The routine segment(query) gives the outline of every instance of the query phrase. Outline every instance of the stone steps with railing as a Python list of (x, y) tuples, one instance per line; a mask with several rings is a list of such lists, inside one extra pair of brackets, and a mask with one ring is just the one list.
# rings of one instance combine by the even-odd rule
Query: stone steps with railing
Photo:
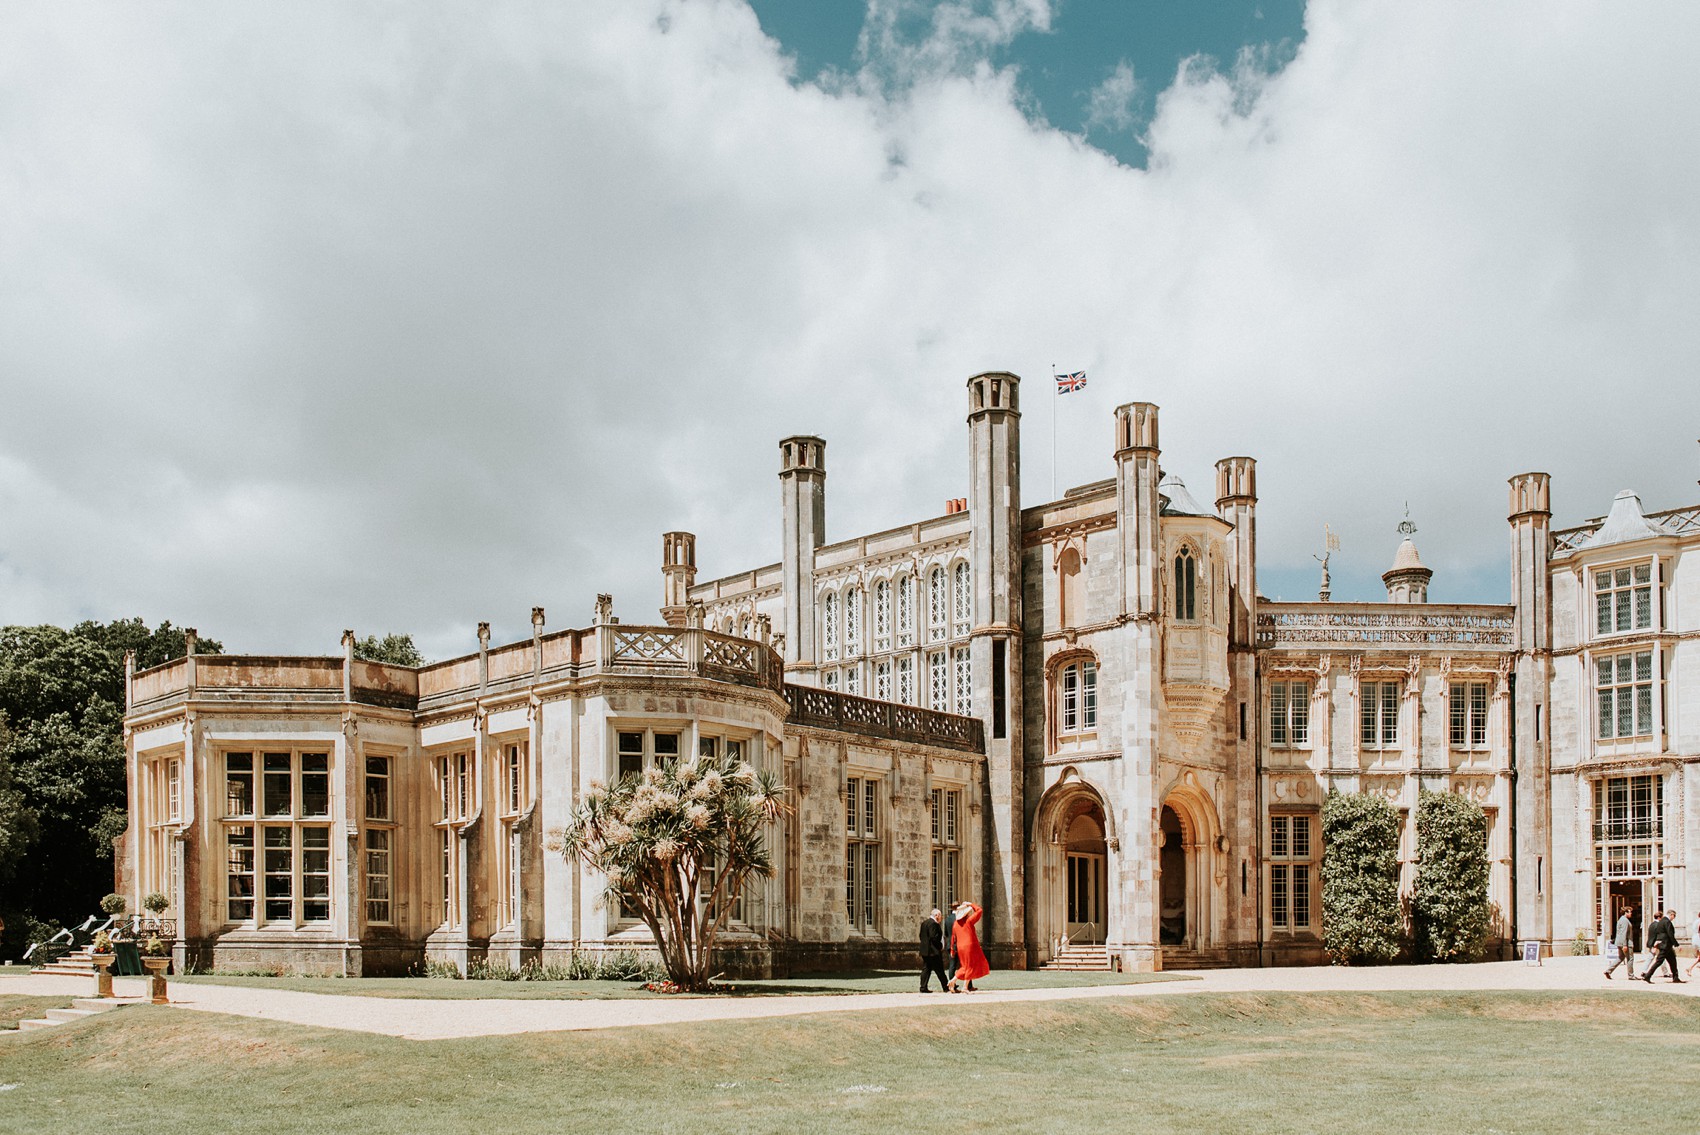
[(1076, 944), (1070, 943), (1061, 947), (1041, 968), (1050, 971), (1077, 972), (1109, 972), (1112, 968), (1106, 946), (1102, 944)]

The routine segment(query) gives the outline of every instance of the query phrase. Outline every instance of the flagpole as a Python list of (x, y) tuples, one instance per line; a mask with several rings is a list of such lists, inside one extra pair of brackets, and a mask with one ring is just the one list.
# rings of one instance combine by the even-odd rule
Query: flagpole
[(1052, 417), (1053, 421), (1052, 486), (1051, 497), (1053, 501), (1057, 499), (1056, 464), (1057, 438), (1057, 409), (1060, 398), (1060, 387), (1055, 378), (1056, 370), (1056, 365), (1053, 361), (1051, 365), (1053, 392), (1053, 404)]

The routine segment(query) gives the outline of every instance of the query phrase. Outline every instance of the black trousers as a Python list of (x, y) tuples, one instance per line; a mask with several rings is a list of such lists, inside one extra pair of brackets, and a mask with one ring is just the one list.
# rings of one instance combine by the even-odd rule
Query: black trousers
[(1671, 980), (1680, 980), (1677, 970), (1677, 961), (1675, 951), (1668, 947), (1663, 947), (1655, 958), (1649, 965), (1644, 974), (1644, 979), (1650, 981), (1657, 968), (1661, 965), (1668, 964)]
[(930, 980), (933, 974), (937, 974), (941, 989), (948, 987), (948, 979), (945, 974), (943, 960), (939, 955), (923, 956), (922, 961), (921, 979), (920, 990), (929, 991)]

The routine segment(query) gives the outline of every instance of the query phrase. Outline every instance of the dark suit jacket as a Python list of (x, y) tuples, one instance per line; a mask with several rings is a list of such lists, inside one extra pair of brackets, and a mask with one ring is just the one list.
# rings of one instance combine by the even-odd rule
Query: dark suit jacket
[(929, 917), (923, 920), (920, 927), (920, 953), (925, 958), (943, 958), (943, 937), (941, 925)]
[(953, 912), (949, 912), (944, 915), (942, 927), (942, 933), (945, 944), (945, 957), (954, 957), (955, 950), (953, 929), (956, 920)]
[(1674, 950), (1676, 943), (1674, 925), (1668, 918), (1661, 917), (1654, 922), (1649, 934), (1649, 948), (1658, 948), (1662, 950)]

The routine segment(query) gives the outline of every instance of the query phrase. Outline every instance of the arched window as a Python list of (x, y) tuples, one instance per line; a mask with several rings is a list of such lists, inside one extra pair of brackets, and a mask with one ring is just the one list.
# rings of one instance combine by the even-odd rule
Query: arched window
[(911, 575), (905, 574), (898, 579), (897, 636), (899, 647), (913, 645), (915, 633), (915, 578)]
[(874, 590), (874, 649), (879, 652), (891, 649), (891, 598), (889, 581), (881, 579), (876, 582)]
[(1059, 627), (1066, 628), (1080, 625), (1082, 621), (1083, 592), (1080, 555), (1074, 547), (1068, 547), (1063, 550), (1057, 561), (1059, 612)]
[(1174, 563), (1174, 603), (1175, 618), (1181, 620), (1195, 620), (1196, 614), (1197, 567), (1191, 548), (1183, 548), (1176, 557)]
[(1054, 683), (1057, 731), (1060, 736), (1090, 731), (1096, 729), (1097, 709), (1097, 668), (1094, 659), (1084, 658), (1067, 663), (1057, 669)]
[(824, 658), (829, 661), (836, 660), (839, 654), (839, 595), (833, 591), (828, 591), (823, 598), (822, 607), (823, 629), (822, 641)]
[(947, 575), (942, 567), (934, 567), (928, 576), (928, 636), (930, 641), (938, 641), (947, 637), (949, 622), (949, 599)]
[(953, 631), (955, 636), (959, 637), (967, 635), (971, 629), (972, 611), (971, 576), (969, 564), (965, 561), (959, 561), (953, 570)]
[(845, 629), (844, 639), (846, 656), (853, 658), (862, 654), (862, 591), (859, 586), (853, 585), (845, 590), (843, 601)]

